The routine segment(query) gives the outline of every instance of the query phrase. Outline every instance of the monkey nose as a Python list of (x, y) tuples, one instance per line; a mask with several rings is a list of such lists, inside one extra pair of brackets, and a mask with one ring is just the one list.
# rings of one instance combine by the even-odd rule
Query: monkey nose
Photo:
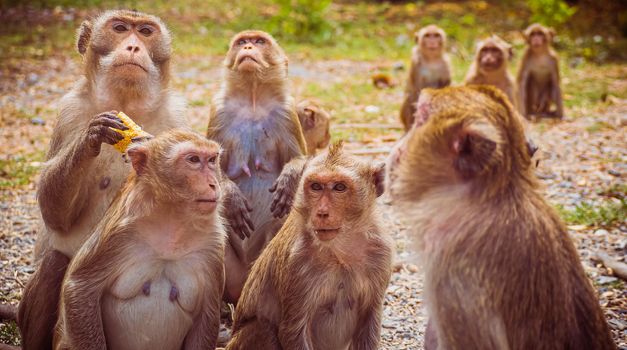
[(140, 51), (140, 47), (138, 46), (132, 45), (128, 45), (126, 49), (132, 53), (136, 53)]

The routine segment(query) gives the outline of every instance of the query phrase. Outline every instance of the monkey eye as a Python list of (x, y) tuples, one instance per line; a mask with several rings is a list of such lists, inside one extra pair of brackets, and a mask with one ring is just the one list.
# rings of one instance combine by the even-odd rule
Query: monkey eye
[(113, 28), (116, 32), (121, 33), (127, 31), (128, 29), (126, 25), (122, 23), (118, 22), (113, 25)]
[(200, 161), (201, 161), (199, 156), (195, 155), (191, 155), (187, 157), (187, 160), (191, 163), (195, 163), (193, 164), (200, 163)]
[(240, 39), (239, 41), (238, 39), (237, 45), (243, 45), (247, 43), (247, 40), (245, 39)]
[(142, 34), (146, 36), (150, 36), (153, 32), (154, 30), (151, 28), (147, 26), (144, 26), (138, 31)]
[(323, 186), (319, 183), (312, 183), (310, 186), (310, 188), (314, 191), (319, 191), (323, 190)]
[(265, 39), (261, 38), (257, 38), (255, 42), (257, 44), (264, 44), (266, 42)]
[(209, 158), (208, 162), (211, 164), (215, 164), (216, 160), (217, 160), (217, 156), (212, 156), (214, 157)]
[(338, 183), (334, 185), (333, 190), (335, 190), (337, 192), (345, 192), (347, 190), (347, 186), (343, 183)]

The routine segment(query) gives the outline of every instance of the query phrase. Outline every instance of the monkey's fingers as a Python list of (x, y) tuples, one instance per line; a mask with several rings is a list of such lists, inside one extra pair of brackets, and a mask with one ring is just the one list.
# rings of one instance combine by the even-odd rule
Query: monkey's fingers
[(128, 127), (126, 126), (120, 121), (113, 119), (111, 119), (105, 116), (99, 116), (95, 118), (90, 122), (90, 127), (94, 127), (105, 126), (121, 130), (128, 130)]
[(101, 142), (104, 142), (112, 145), (115, 144), (124, 138), (125, 137), (116, 132), (112, 129), (109, 127), (103, 126), (98, 129), (98, 133), (101, 139)]
[(248, 213), (245, 213), (245, 214), (241, 216), (244, 218), (244, 221), (250, 232), (247, 236), (250, 236), (250, 233), (252, 233), (255, 229), (252, 221)]

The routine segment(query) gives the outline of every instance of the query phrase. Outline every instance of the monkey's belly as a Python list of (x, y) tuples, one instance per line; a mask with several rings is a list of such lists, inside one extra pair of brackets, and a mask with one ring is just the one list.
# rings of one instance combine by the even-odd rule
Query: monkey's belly
[(165, 278), (151, 282), (149, 294), (145, 295), (141, 290), (136, 296), (126, 299), (121, 299), (111, 294), (105, 294), (102, 302), (103, 322), (108, 349), (150, 350), (155, 349), (181, 349), (183, 342), (193, 323), (193, 317), (182, 308), (177, 299), (171, 297), (172, 283)]
[(357, 307), (348, 302), (348, 300), (338, 296), (338, 300), (333, 307), (329, 305), (322, 307), (315, 316), (312, 323), (312, 330), (315, 349), (336, 350), (344, 350), (349, 348), (353, 335), (356, 330), (356, 324), (358, 320)]

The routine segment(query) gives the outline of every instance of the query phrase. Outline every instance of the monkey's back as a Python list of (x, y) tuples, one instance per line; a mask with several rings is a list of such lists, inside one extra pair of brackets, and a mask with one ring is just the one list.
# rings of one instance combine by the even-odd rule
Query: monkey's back
[[(576, 250), (557, 214), (538, 194), (534, 193), (532, 197), (489, 204), (491, 208), (464, 214), (449, 232), (456, 232), (443, 238), (445, 242), (431, 247), (426, 279), (432, 281), (426, 292), (439, 317), (440, 327), (446, 334), (442, 339), (449, 340), (451, 344), (443, 344), (445, 348), (478, 349), (488, 343), (495, 349), (615, 349), (602, 312), (591, 286), (580, 263)], [(471, 216), (474, 220), (463, 220)]]

